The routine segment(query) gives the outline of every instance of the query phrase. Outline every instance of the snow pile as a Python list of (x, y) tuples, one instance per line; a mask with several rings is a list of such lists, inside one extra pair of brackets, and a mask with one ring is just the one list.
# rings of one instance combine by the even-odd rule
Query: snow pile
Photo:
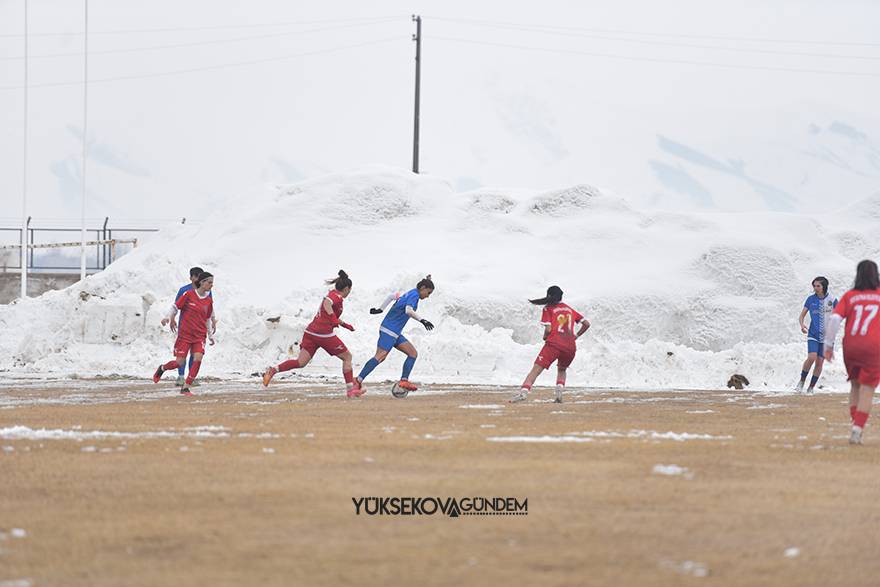
[[(880, 255), (880, 195), (824, 217), (779, 213), (678, 213), (637, 211), (620, 198), (585, 184), (543, 193), (498, 189), (456, 193), (445, 180), (388, 168), (371, 168), (286, 186), (265, 187), (228, 202), (200, 226), (171, 225), (158, 237), (79, 285), (0, 308), (0, 371), (12, 374), (113, 375), (147, 376), (169, 357), (174, 335), (158, 326), (191, 265), (200, 265), (215, 274), (215, 305), (220, 319), (216, 346), (209, 347), (202, 374), (225, 377), (248, 375), (297, 351), (296, 344), (327, 289), (321, 282), (342, 267), (353, 277), (354, 291), (346, 301), (345, 317), (358, 331), (340, 333), (360, 366), (374, 352), (380, 318), (367, 313), (391, 291), (408, 289), (430, 272), (438, 289), (418, 310), (438, 327), (430, 334), (413, 322), (406, 332), (421, 353), (413, 376), (419, 381), (518, 384), (540, 348), (540, 309), (526, 302), (556, 283), (566, 292), (565, 301), (585, 313), (595, 326), (581, 342), (568, 385), (668, 388), (719, 388), (734, 373), (743, 373), (760, 389), (787, 389), (797, 374), (806, 349), (796, 321), (813, 276), (825, 274), (838, 297), (851, 282), (856, 261)], [(339, 361), (320, 353), (303, 375), (339, 375)], [(375, 379), (397, 377), (401, 358), (394, 355), (376, 371)], [(840, 364), (828, 368), (826, 382), (839, 387), (844, 379)]]

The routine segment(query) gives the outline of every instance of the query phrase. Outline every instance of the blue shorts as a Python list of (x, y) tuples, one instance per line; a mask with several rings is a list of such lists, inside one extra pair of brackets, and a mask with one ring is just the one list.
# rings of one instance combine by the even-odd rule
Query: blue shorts
[(377, 343), (377, 347), (388, 352), (393, 348), (405, 343), (409, 341), (401, 334), (397, 335), (390, 334), (380, 329), (379, 338)]
[(808, 345), (808, 353), (817, 353), (818, 357), (824, 359), (824, 344), (816, 340), (812, 339), (808, 339), (807, 343)]

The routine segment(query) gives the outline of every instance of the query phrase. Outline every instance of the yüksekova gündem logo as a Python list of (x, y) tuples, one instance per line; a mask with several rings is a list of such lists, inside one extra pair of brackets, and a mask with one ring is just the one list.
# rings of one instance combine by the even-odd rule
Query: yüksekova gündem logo
[(461, 498), (445, 497), (352, 497), (356, 515), (383, 516), (423, 516), (444, 515), (449, 517), (470, 516), (505, 516), (509, 515), (522, 516), (528, 515), (528, 498), (521, 500), (514, 497), (465, 497)]

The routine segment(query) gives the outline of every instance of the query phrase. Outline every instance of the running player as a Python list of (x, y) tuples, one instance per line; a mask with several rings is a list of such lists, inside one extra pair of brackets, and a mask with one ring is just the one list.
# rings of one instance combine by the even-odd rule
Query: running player
[[(158, 367), (153, 377), (154, 382), (158, 383), (165, 371), (181, 367), (185, 364), (187, 354), (192, 353), (193, 362), (180, 393), (186, 395), (191, 395), (190, 388), (199, 371), (205, 350), (205, 342), (210, 325), (214, 318), (213, 301), (210, 293), (213, 286), (213, 275), (203, 271), (195, 282), (195, 289), (186, 292), (176, 301), (169, 314), (161, 322), (163, 326), (170, 323), (171, 332), (177, 331), (177, 339), (174, 346), (175, 359)], [(175, 321), (175, 315), (179, 309), (181, 311), (179, 328)], [(209, 343), (214, 344), (213, 337)]]
[(414, 346), (402, 334), (403, 329), (410, 318), (417, 320), (430, 332), (435, 327), (431, 322), (421, 317), (416, 311), (420, 300), (427, 299), (433, 292), (435, 287), (430, 274), (419, 281), (416, 287), (402, 295), (398, 292), (389, 295), (379, 307), (370, 309), (370, 314), (380, 314), (393, 302), (392, 306), (380, 325), (376, 354), (364, 366), (355, 381), (356, 395), (360, 396), (366, 391), (362, 385), (364, 380), (387, 356), (391, 349), (395, 348), (407, 355), (403, 365), (401, 378), (397, 385), (408, 392), (417, 390), (417, 386), (410, 382), (409, 378), (418, 354)]
[(337, 325), (354, 332), (354, 326), (340, 320), (343, 309), (343, 300), (351, 293), (352, 281), (344, 270), (340, 270), (337, 277), (326, 281), (325, 284), (335, 286), (325, 296), (315, 316), (304, 332), (300, 345), (300, 351), (297, 359), (287, 360), (276, 366), (269, 366), (262, 376), (263, 385), (267, 387), (275, 374), (289, 370), (303, 368), (309, 363), (319, 348), (323, 348), (329, 355), (339, 357), (342, 361), (342, 369), (348, 397), (354, 397), (361, 394), (353, 392), (352, 356), (343, 342), (333, 333)]
[[(524, 401), (541, 371), (546, 370), (556, 361), (557, 365), (557, 376), (555, 396), (555, 403), (562, 403), (562, 396), (566, 380), (567, 369), (576, 355), (576, 339), (583, 335), (590, 327), (590, 323), (578, 312), (562, 302), (563, 292), (558, 286), (550, 286), (544, 298), (529, 300), (532, 304), (544, 305), (541, 321), (544, 326), (544, 346), (537, 356), (535, 363), (521, 387), (520, 391), (509, 400), (513, 403)], [(574, 324), (580, 324), (578, 332), (574, 333)]]
[[(808, 356), (803, 364), (799, 382), (794, 390), (799, 393), (802, 391), (811, 367), (815, 365), (807, 392), (809, 394), (813, 393), (816, 384), (821, 374), (825, 360), (824, 347), (824, 340), (828, 319), (839, 301), (828, 294), (828, 281), (825, 277), (819, 276), (812, 281), (814, 293), (807, 298), (799, 318), (799, 323), (802, 333), (807, 335)], [(805, 327), (804, 318), (809, 312), (810, 318), (810, 328)]]
[(842, 321), (846, 321), (843, 343), (844, 362), (851, 385), (849, 407), (852, 424), (850, 444), (862, 444), (863, 431), (870, 414), (875, 389), (880, 382), (880, 312), (880, 280), (877, 263), (864, 259), (858, 264), (854, 287), (845, 294), (829, 319), (824, 341), (826, 360), (833, 361), (834, 356), (833, 347), (837, 331)]
[[(183, 296), (187, 291), (193, 290), (198, 279), (199, 275), (205, 271), (200, 267), (192, 267), (189, 272), (191, 282), (183, 286), (179, 289), (175, 298), (175, 302)], [(178, 369), (178, 376), (175, 383), (176, 386), (183, 386), (185, 382), (185, 375), (186, 365), (181, 365)], [(212, 316), (212, 322), (211, 329), (212, 335), (216, 330), (216, 321)], [(189, 369), (192, 370), (193, 358), (192, 353), (189, 357)], [(199, 384), (197, 380), (193, 380), (191, 386), (198, 386)], [(210, 291), (209, 296), (213, 297)], [(181, 316), (182, 314), (184, 310), (181, 310)]]

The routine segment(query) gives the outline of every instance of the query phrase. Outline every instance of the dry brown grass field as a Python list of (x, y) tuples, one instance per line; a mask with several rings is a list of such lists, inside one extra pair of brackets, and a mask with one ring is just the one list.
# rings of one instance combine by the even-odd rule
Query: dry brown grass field
[[(539, 388), (525, 404), (506, 404), (511, 388), (439, 386), (398, 401), (378, 384), (359, 400), (347, 400), (331, 386), (279, 382), (268, 390), (247, 382), (207, 382), (189, 398), (177, 396), (174, 387), (124, 381), (21, 382), (0, 385), (0, 585), (641, 585), (867, 585), (880, 574), (879, 435), (869, 421), (864, 447), (848, 446), (848, 415), (845, 395), (781, 396), (740, 391), (664, 392), (572, 390), (561, 405), (550, 402), (552, 391)], [(529, 500), (527, 516), (356, 515), (353, 496), (512, 497)]]

